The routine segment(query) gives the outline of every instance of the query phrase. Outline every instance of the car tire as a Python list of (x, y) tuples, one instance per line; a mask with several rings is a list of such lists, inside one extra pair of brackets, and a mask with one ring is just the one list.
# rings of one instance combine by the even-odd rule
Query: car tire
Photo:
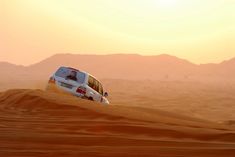
[(88, 100), (94, 101), (92, 97), (89, 97)]

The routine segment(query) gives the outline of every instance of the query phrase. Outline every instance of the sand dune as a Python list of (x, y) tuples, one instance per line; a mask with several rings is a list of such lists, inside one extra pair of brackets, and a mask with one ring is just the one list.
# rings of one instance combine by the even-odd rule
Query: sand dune
[(147, 80), (139, 81), (117, 80), (103, 80), (105, 86), (110, 93), (110, 97), (109, 98), (111, 102), (125, 106), (137, 106), (144, 107), (152, 109), (159, 109), (173, 113), (179, 113), (185, 115), (202, 119), (206, 119), (210, 121), (220, 122), (229, 121), (235, 121), (235, 108), (234, 104), (235, 100), (235, 84), (217, 83), (186, 82), (176, 81), (153, 81)]
[[(128, 80), (110, 79), (101, 80), (105, 88), (105, 90), (109, 92), (109, 99), (112, 103), (117, 104), (123, 106), (133, 107), (134, 106), (143, 107), (151, 109), (159, 109), (173, 113), (178, 113), (192, 117), (223, 123), (224, 122), (231, 124), (234, 124), (230, 122), (235, 120), (235, 108), (234, 104), (235, 100), (235, 83), (210, 83), (192, 82), (170, 81), (156, 81), (146, 80), (138, 81)], [(13, 83), (0, 83), (0, 91), (4, 91), (10, 89), (20, 88), (41, 89), (45, 89), (45, 85), (47, 84), (47, 80), (43, 81), (28, 81), (24, 83), (17, 81)]]
[(103, 105), (73, 97), (56, 93), (52, 93), (39, 90), (26, 90), (10, 90), (0, 94), (0, 116), (1, 120), (0, 127), (0, 156), (83, 156), (183, 156), (234, 156), (235, 152), (235, 128), (230, 125), (224, 125), (208, 121), (159, 110), (140, 107), (127, 107), (119, 104)]

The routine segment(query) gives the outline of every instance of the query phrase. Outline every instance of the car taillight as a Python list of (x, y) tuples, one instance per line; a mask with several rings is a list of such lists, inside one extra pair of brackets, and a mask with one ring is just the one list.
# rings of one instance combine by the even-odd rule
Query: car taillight
[(82, 94), (86, 94), (86, 88), (81, 86), (77, 88), (76, 92)]
[(55, 83), (55, 78), (54, 77), (50, 77), (49, 82), (50, 83)]

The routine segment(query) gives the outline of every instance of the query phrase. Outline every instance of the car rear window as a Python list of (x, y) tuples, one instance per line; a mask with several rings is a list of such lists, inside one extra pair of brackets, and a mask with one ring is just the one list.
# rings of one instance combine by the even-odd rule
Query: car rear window
[(69, 74), (70, 76), (71, 71), (76, 71), (77, 75), (76, 78), (77, 76), (77, 82), (80, 83), (84, 83), (85, 81), (85, 73), (79, 71), (74, 69), (64, 67), (60, 67), (62, 68), (59, 68), (55, 74), (55, 76), (63, 78), (66, 78)]

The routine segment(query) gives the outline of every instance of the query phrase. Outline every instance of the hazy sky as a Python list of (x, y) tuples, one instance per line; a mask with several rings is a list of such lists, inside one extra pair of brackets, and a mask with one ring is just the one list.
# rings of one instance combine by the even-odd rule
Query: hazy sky
[(144, 55), (156, 55), (165, 53), (189, 60), (195, 63), (219, 62), (225, 59), (235, 57), (235, 0), (0, 0), (0, 61), (6, 61), (14, 63), (27, 65), (41, 60), (56, 53), (106, 54), (119, 53), (136, 53)]

